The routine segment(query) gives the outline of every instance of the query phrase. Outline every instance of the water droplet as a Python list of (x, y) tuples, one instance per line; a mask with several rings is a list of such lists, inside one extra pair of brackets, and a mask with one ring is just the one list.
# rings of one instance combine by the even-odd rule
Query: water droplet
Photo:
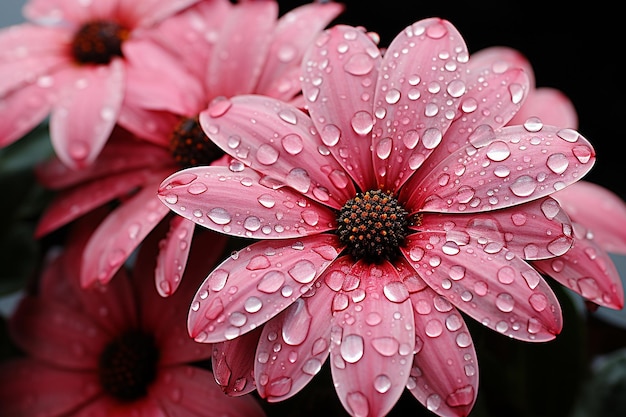
[(229, 213), (223, 208), (216, 207), (210, 210), (207, 215), (213, 222), (219, 225), (225, 225), (231, 222), (231, 217)]
[(356, 53), (351, 55), (347, 61), (344, 66), (344, 70), (349, 73), (353, 75), (365, 75), (371, 72), (374, 66), (374, 63), (372, 59), (368, 54), (364, 53)]
[(355, 363), (360, 360), (364, 353), (364, 342), (362, 337), (356, 334), (352, 334), (344, 337), (341, 343), (340, 350), (341, 356), (346, 362), (351, 363)]
[(487, 152), (487, 156), (490, 160), (498, 162), (504, 161), (506, 159), (511, 155), (510, 150), (508, 146), (505, 142), (499, 141), (495, 141), (488, 146)]
[(279, 290), (285, 281), (285, 277), (283, 273), (279, 271), (270, 271), (264, 275), (257, 285), (257, 289), (262, 292), (270, 294), (274, 293)]
[(335, 146), (338, 142), (341, 136), (341, 131), (336, 125), (332, 124), (326, 124), (322, 129), (320, 133), (323, 143), (327, 146)]
[(391, 337), (381, 337), (371, 340), (372, 345), (377, 352), (383, 356), (390, 357), (394, 355), (398, 352), (399, 346), (399, 342), (395, 338)]
[(522, 175), (516, 179), (514, 183), (510, 185), (510, 189), (516, 196), (521, 197), (527, 197), (533, 194), (537, 186), (535, 179), (527, 175)]
[(263, 144), (257, 149), (256, 157), (259, 162), (264, 165), (271, 165), (275, 163), (278, 159), (279, 153), (272, 145), (268, 144)]
[(224, 97), (218, 97), (211, 102), (207, 111), (210, 117), (215, 118), (222, 116), (232, 107), (232, 102), (228, 99)]
[(296, 155), (300, 153), (303, 149), (303, 141), (300, 135), (294, 134), (289, 134), (282, 138), (281, 142), (283, 147), (285, 151), (292, 155)]
[(351, 120), (351, 125), (353, 129), (357, 134), (362, 135), (366, 135), (370, 133), (373, 127), (374, 120), (372, 116), (369, 112), (365, 111), (357, 111), (354, 115)]
[(500, 293), (496, 298), (495, 302), (498, 309), (503, 312), (509, 312), (513, 311), (514, 307), (514, 300), (513, 298), (510, 294), (506, 293)]
[(347, 403), (351, 411), (351, 414), (355, 417), (367, 417), (369, 414), (369, 406), (368, 401), (366, 396), (359, 392), (352, 392), (347, 395)]
[(387, 375), (381, 374), (374, 379), (374, 386), (375, 390), (381, 393), (385, 393), (386, 392), (390, 389), (392, 384), (391, 380)]

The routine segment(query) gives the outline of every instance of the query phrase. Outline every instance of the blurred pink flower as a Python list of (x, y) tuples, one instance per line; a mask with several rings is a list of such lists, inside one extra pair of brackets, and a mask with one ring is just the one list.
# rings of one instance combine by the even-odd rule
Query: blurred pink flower
[[(174, 94), (186, 97), (186, 101), (169, 112), (149, 110), (148, 103), (139, 103), (124, 109), (119, 121), (127, 130), (118, 128), (91, 167), (78, 171), (68, 169), (58, 157), (38, 167), (38, 178), (46, 187), (60, 191), (41, 218), (36, 235), (40, 237), (66, 224), (96, 207), (115, 199), (121, 200), (120, 206), (104, 220), (86, 246), (80, 281), (86, 286), (99, 282), (106, 283), (147, 234), (165, 218), (171, 221), (171, 228), (164, 240), (155, 277), (158, 290), (164, 297), (173, 294), (179, 284), (193, 236), (195, 223), (174, 215), (166, 217), (169, 211), (156, 196), (159, 184), (165, 178), (182, 167), (227, 163), (231, 159), (208, 139), (198, 124), (198, 116), (217, 95), (233, 95), (244, 92), (261, 94), (296, 102), (300, 93), (299, 70), (304, 50), (322, 29), (344, 9), (339, 3), (310, 3), (291, 10), (278, 18), (278, 4), (274, 1), (231, 3), (226, 0), (200, 3), (163, 23), (163, 30), (153, 32), (159, 35), (158, 42), (177, 53), (190, 71), (195, 68), (197, 82), (178, 86)], [(216, 235), (212, 250), (224, 248), (224, 238)], [(254, 32), (254, 37), (243, 42), (242, 33)]]
[(180, 100), (172, 91), (173, 83), (163, 83), (163, 79), (183, 81), (190, 79), (167, 51), (145, 35), (153, 25), (201, 0), (118, 0), (83, 2), (72, 0), (29, 0), (23, 9), (27, 22), (2, 29), (0, 34), (0, 109), (3, 115), (0, 121), (0, 146), (5, 146), (21, 138), (50, 114), (50, 135), (55, 152), (64, 163), (73, 168), (83, 167), (93, 162), (108, 138), (119, 116), (124, 100), (137, 93), (133, 100), (158, 104), (164, 109)]
[(208, 251), (195, 251), (189, 259), (186, 281), (175, 295), (166, 299), (159, 296), (152, 285), (158, 240), (152, 235), (141, 248), (133, 270), (121, 269), (108, 286), (86, 289), (80, 287), (77, 273), (81, 249), (92, 229), (91, 218), (81, 219), (64, 249), (50, 258), (35, 292), (24, 297), (9, 320), (9, 332), (17, 346), (26, 353), (0, 362), (0, 415), (6, 417), (59, 416), (190, 416), (265, 416), (262, 407), (251, 397), (232, 398), (222, 392), (210, 371), (193, 364), (210, 358), (211, 346), (195, 343), (186, 333), (185, 320), (190, 300), (206, 269), (219, 259)]
[[(571, 221), (550, 195), (582, 178), (596, 160), (592, 146), (576, 130), (544, 124), (534, 116), (521, 125), (507, 126), (533, 87), (529, 75), (504, 53), (472, 61), (460, 33), (447, 21), (435, 18), (419, 21), (403, 30), (382, 54), (370, 36), (358, 28), (339, 25), (324, 32), (306, 54), (302, 65), (303, 95), (309, 114), (287, 103), (267, 97), (248, 95), (216, 100), (200, 116), (200, 124), (211, 139), (239, 162), (227, 166), (188, 168), (164, 180), (158, 193), (167, 207), (202, 226), (229, 235), (260, 240), (239, 251), (213, 270), (199, 289), (189, 311), (188, 331), (199, 342), (218, 343), (213, 362), (217, 380), (232, 394), (250, 387), (234, 378), (225, 360), (254, 354), (254, 382), (261, 397), (277, 402), (295, 394), (311, 380), (328, 357), (336, 390), (345, 409), (354, 416), (379, 416), (388, 413), (406, 387), (430, 411), (442, 416), (467, 416), (475, 403), (479, 372), (473, 343), (460, 310), (496, 332), (525, 341), (552, 340), (562, 327), (560, 306), (551, 288), (528, 262), (566, 254), (572, 244)], [(236, 373), (246, 377), (240, 362)]]

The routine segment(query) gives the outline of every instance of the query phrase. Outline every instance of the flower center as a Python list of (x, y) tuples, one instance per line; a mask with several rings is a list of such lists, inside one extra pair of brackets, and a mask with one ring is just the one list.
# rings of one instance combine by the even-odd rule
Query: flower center
[(170, 139), (170, 150), (176, 162), (184, 168), (192, 167), (202, 165), (207, 165), (223, 156), (224, 152), (212, 141), (206, 136), (199, 123), (198, 117), (193, 118), (182, 118), (174, 130)]
[(391, 194), (378, 190), (374, 190), (358, 194), (346, 203), (340, 211), (337, 220), (338, 225), (337, 232), (341, 241), (353, 257), (358, 260), (362, 259), (372, 263), (377, 263), (385, 259), (392, 260), (399, 255), (399, 249), (409, 232), (409, 224), (408, 213)]
[(138, 331), (129, 331), (107, 345), (100, 357), (99, 364), (99, 374), (101, 384), (105, 392), (122, 402), (134, 401), (147, 395), (148, 386), (156, 379), (157, 365), (159, 357), (159, 351), (152, 336)]
[(83, 64), (108, 64), (114, 56), (123, 57), (121, 47), (122, 43), (129, 37), (129, 30), (113, 22), (103, 21), (94, 21), (84, 24), (76, 33), (72, 43), (72, 53), (76, 62)]

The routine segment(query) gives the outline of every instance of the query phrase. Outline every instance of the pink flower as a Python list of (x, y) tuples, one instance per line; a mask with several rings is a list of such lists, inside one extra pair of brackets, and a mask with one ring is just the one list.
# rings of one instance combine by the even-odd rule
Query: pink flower
[(532, 88), (527, 73), (516, 65), (496, 65), (488, 59), (471, 61), (463, 38), (449, 22), (436, 18), (419, 21), (402, 31), (383, 53), (361, 29), (340, 25), (324, 32), (305, 55), (301, 75), (308, 114), (289, 104), (267, 97), (248, 95), (214, 101), (199, 117), (203, 129), (222, 149), (241, 162), (227, 167), (195, 167), (173, 174), (162, 183), (159, 193), (166, 207), (200, 225), (225, 234), (259, 240), (231, 256), (211, 272), (196, 294), (188, 317), (188, 333), (198, 341), (218, 344), (218, 360), (240, 358), (252, 350), (245, 341), (258, 343), (254, 355), (254, 381), (259, 394), (270, 402), (290, 398), (311, 380), (328, 357), (336, 390), (345, 409), (353, 416), (386, 415), (406, 388), (432, 412), (442, 416), (467, 416), (475, 403), (478, 381), (478, 366), (472, 339), (460, 311), (499, 333), (525, 341), (547, 341), (560, 332), (563, 319), (557, 298), (530, 261), (564, 255), (572, 245), (571, 221), (550, 195), (582, 178), (592, 166), (596, 157), (592, 146), (575, 130), (545, 124), (533, 117), (521, 125), (507, 126)]
[(192, 253), (185, 283), (174, 296), (164, 299), (157, 294), (153, 285), (153, 271), (158, 240), (153, 235), (141, 248), (133, 270), (121, 269), (108, 286), (86, 289), (80, 287), (77, 273), (81, 249), (93, 228), (93, 216), (78, 224), (65, 248), (50, 259), (39, 281), (37, 293), (27, 294), (20, 302), (9, 322), (9, 330), (14, 342), (26, 353), (0, 363), (0, 414), (5, 417), (58, 416), (174, 416), (265, 416), (260, 404), (250, 397), (231, 398), (223, 394), (210, 371), (193, 364), (210, 358), (212, 347), (194, 342), (187, 334), (184, 322), (190, 300), (205, 269), (219, 258), (203, 250)]
[[(161, 221), (170, 221), (170, 230), (164, 240), (155, 277), (158, 290), (164, 296), (172, 294), (179, 284), (193, 236), (195, 223), (169, 213), (155, 195), (162, 180), (182, 167), (227, 163), (230, 159), (205, 136), (198, 123), (198, 114), (218, 95), (234, 95), (242, 92), (262, 94), (296, 102), (300, 89), (298, 79), (303, 52), (314, 38), (344, 7), (337, 3), (310, 3), (290, 11), (278, 18), (278, 5), (275, 1), (249, 2), (234, 5), (226, 0), (200, 3), (164, 22), (158, 41), (174, 52), (176, 43), (172, 38), (197, 40), (180, 46), (180, 62), (188, 62), (189, 71), (196, 67), (196, 82), (177, 86), (175, 95), (187, 98), (168, 112), (149, 110), (147, 103), (130, 106), (120, 116), (120, 124), (136, 134), (134, 138), (124, 129), (115, 130), (108, 144), (90, 167), (77, 172), (65, 167), (60, 158), (49, 161), (38, 168), (38, 178), (49, 188), (61, 191), (43, 215), (38, 226), (37, 236), (41, 237), (93, 209), (115, 199), (121, 200), (120, 206), (104, 220), (86, 246), (81, 271), (81, 281), (85, 287), (97, 282), (106, 283), (147, 234)], [(223, 248), (224, 238), (216, 235), (213, 250)], [(242, 43), (241, 33), (254, 33), (253, 39)], [(226, 62), (223, 58), (227, 52), (229, 57)]]
[(50, 132), (52, 144), (58, 157), (71, 168), (83, 167), (93, 162), (108, 138), (118, 118), (124, 101), (129, 97), (136, 101), (158, 103), (164, 109), (180, 100), (162, 79), (186, 80), (190, 78), (178, 65), (170, 54), (147, 36), (152, 26), (200, 0), (119, 0), (84, 2), (80, 4), (73, 0), (31, 0), (24, 6), (24, 14), (29, 22), (0, 30), (0, 106), (3, 116), (0, 120), (0, 146), (5, 146), (19, 139), (50, 114)]

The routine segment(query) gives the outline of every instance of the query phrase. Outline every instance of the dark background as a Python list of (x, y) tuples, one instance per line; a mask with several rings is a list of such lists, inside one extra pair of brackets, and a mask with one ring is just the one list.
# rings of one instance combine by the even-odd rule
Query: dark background
[[(624, 122), (626, 114), (626, 70), (621, 57), (626, 50), (626, 14), (609, 7), (604, 9), (601, 2), (587, 2), (581, 7), (572, 2), (513, 2), (476, 0), (463, 2), (399, 0), (369, 1), (345, 0), (345, 12), (333, 22), (364, 26), (367, 30), (379, 33), (382, 46), (387, 46), (398, 32), (416, 21), (429, 17), (442, 17), (453, 23), (464, 37), (470, 53), (487, 47), (500, 45), (514, 48), (522, 52), (534, 67), (537, 86), (554, 87), (564, 92), (572, 101), (578, 112), (580, 133), (594, 145), (597, 153), (596, 165), (584, 179), (604, 185), (626, 200), (626, 179), (624, 158), (620, 152), (624, 142)], [(278, 2), (284, 11), (308, 1), (283, 0)]]

